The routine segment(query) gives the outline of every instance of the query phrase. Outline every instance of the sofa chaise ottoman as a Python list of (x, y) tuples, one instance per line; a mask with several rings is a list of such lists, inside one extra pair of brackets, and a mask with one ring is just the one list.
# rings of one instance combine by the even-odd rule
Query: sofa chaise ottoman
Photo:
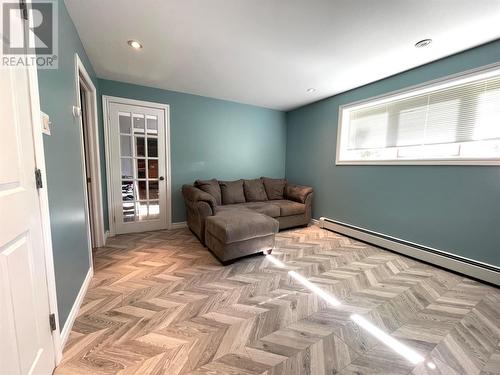
[[(292, 184), (284, 179), (276, 179), (263, 177), (258, 179), (229, 181), (207, 180), (198, 180), (192, 185), (183, 185), (182, 192), (186, 207), (188, 227), (198, 238), (207, 247), (223, 262), (254, 253), (260, 253), (266, 247), (272, 248), (275, 233), (279, 230), (299, 226), (307, 226), (310, 221), (313, 195), (313, 191), (311, 187)], [(275, 231), (276, 221), (278, 226)]]
[(205, 224), (205, 239), (206, 245), (219, 260), (224, 264), (228, 264), (238, 258), (257, 253), (270, 252), (274, 248), (275, 235), (278, 231), (279, 227), (279, 222), (272, 217), (249, 210), (246, 210), (243, 215), (239, 210), (227, 210), (215, 215), (207, 218)]

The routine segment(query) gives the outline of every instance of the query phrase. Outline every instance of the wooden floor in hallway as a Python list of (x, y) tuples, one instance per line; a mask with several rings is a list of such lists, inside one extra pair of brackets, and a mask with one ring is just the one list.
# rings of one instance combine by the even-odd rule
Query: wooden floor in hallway
[[(61, 365), (56, 370), (55, 374), (212, 374), (271, 375), (284, 374), (500, 374), (500, 290), (478, 282), (376, 247), (313, 226), (306, 228), (282, 232), (277, 235), (273, 257), (284, 264), (284, 268), (264, 256), (249, 257), (223, 268), (187, 229), (123, 235), (108, 239), (108, 246), (97, 250), (94, 256), (95, 274), (69, 338)], [(290, 270), (296, 272), (327, 293), (334, 302), (328, 303)]]

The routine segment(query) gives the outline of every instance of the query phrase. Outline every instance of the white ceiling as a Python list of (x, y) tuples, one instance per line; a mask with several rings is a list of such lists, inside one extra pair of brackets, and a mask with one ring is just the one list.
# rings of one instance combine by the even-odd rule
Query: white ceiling
[[(495, 39), (500, 38), (500, 0), (155, 0), (64, 0), (98, 77), (212, 97), (283, 110), (288, 110), (377, 80)], [(430, 37), (434, 41), (429, 47), (418, 49), (414, 47), (416, 41)], [(138, 39), (145, 47), (139, 51), (132, 50), (126, 42), (130, 39)], [(315, 93), (305, 92), (310, 87), (317, 88)]]

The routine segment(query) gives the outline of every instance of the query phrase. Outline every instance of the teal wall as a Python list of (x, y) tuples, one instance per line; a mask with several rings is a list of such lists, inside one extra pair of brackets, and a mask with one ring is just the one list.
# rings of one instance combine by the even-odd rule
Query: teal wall
[(44, 135), (44, 145), (53, 249), (60, 327), (62, 328), (66, 320), (89, 269), (88, 239), (86, 230), (84, 209), (85, 205), (80, 151), (80, 136), (79, 123), (72, 117), (72, 106), (76, 104), (74, 56), (77, 52), (96, 85), (97, 80), (72, 21), (69, 16), (63, 1), (58, 1), (59, 21), (59, 68), (55, 70), (38, 69), (38, 75), (41, 109), (50, 116), (51, 126), (51, 136)]
[(172, 198), (172, 222), (185, 222), (185, 209), (180, 189), (183, 184), (193, 183), (196, 178), (204, 179), (211, 178), (226, 179), (251, 178), (263, 176), (283, 177), (285, 172), (286, 134), (285, 114), (283, 112), (205, 97), (100, 79), (99, 84), (102, 95), (108, 95), (167, 104), (170, 106), (170, 118)]
[(500, 167), (488, 166), (336, 166), (335, 161), (338, 113), (339, 106), (484, 65), (500, 61), (500, 40), (479, 47), (297, 109), (287, 113), (287, 144), (286, 177), (292, 181), (313, 186), (316, 192), (313, 213), (316, 218), (323, 216), (491, 264), (500, 267), (500, 247), (498, 236), (500, 225)]

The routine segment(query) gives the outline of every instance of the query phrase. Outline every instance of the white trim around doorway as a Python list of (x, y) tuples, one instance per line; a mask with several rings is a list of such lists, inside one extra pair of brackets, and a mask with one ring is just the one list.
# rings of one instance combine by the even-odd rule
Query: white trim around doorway
[[(103, 213), (103, 205), (100, 163), (99, 135), (98, 126), (97, 91), (84, 65), (76, 52), (75, 55), (75, 99), (77, 110), (80, 114), (79, 118), (82, 159), (85, 164), (85, 156), (83, 146), (83, 125), (81, 117), (80, 88), (80, 80), (82, 80), (88, 95), (87, 109), (89, 110), (87, 118), (87, 129), (89, 137), (89, 149), (90, 165), (89, 165), (91, 177), (90, 188), (92, 208), (89, 213), (86, 204), (88, 233), (90, 242), (90, 215), (92, 215), (92, 233), (95, 243), (95, 247), (101, 247), (105, 245), (106, 236), (105, 235)], [(87, 183), (85, 179), (85, 165), (82, 164), (84, 180), (85, 196), (86, 201), (88, 200)], [(92, 245), (90, 245), (89, 254), (90, 263), (92, 266)]]
[(115, 199), (122, 199), (113, 196), (112, 182), (111, 177), (112, 160), (110, 155), (111, 143), (109, 108), (110, 103), (115, 103), (152, 108), (163, 110), (165, 114), (165, 135), (166, 155), (165, 166), (167, 205), (166, 211), (167, 217), (167, 228), (172, 230), (172, 222), (171, 179), (171, 167), (170, 134), (170, 106), (166, 104), (145, 101), (104, 95), (103, 94), (102, 99), (105, 142), (106, 165), (107, 177), (108, 213), (109, 221), (109, 236), (115, 236), (115, 223), (113, 219), (114, 216), (113, 211)]
[(51, 226), (48, 197), (45, 159), (43, 137), (41, 126), (37, 129), (36, 124), (41, 124), (42, 122), (40, 106), (38, 77), (36, 68), (30, 67), (28, 70), (28, 76), (30, 92), (32, 122), (35, 127), (33, 129), (33, 134), (35, 157), (35, 163), (38, 169), (42, 170), (42, 187), (39, 191), (39, 199), (42, 229), (43, 233), (43, 245), (44, 253), (49, 304), (50, 313), (54, 315), (57, 329), (52, 332), (52, 336), (55, 356), (55, 364), (58, 365), (62, 359), (62, 346), (59, 323), (57, 295), (55, 277), (55, 272), (53, 250), (51, 232)]

